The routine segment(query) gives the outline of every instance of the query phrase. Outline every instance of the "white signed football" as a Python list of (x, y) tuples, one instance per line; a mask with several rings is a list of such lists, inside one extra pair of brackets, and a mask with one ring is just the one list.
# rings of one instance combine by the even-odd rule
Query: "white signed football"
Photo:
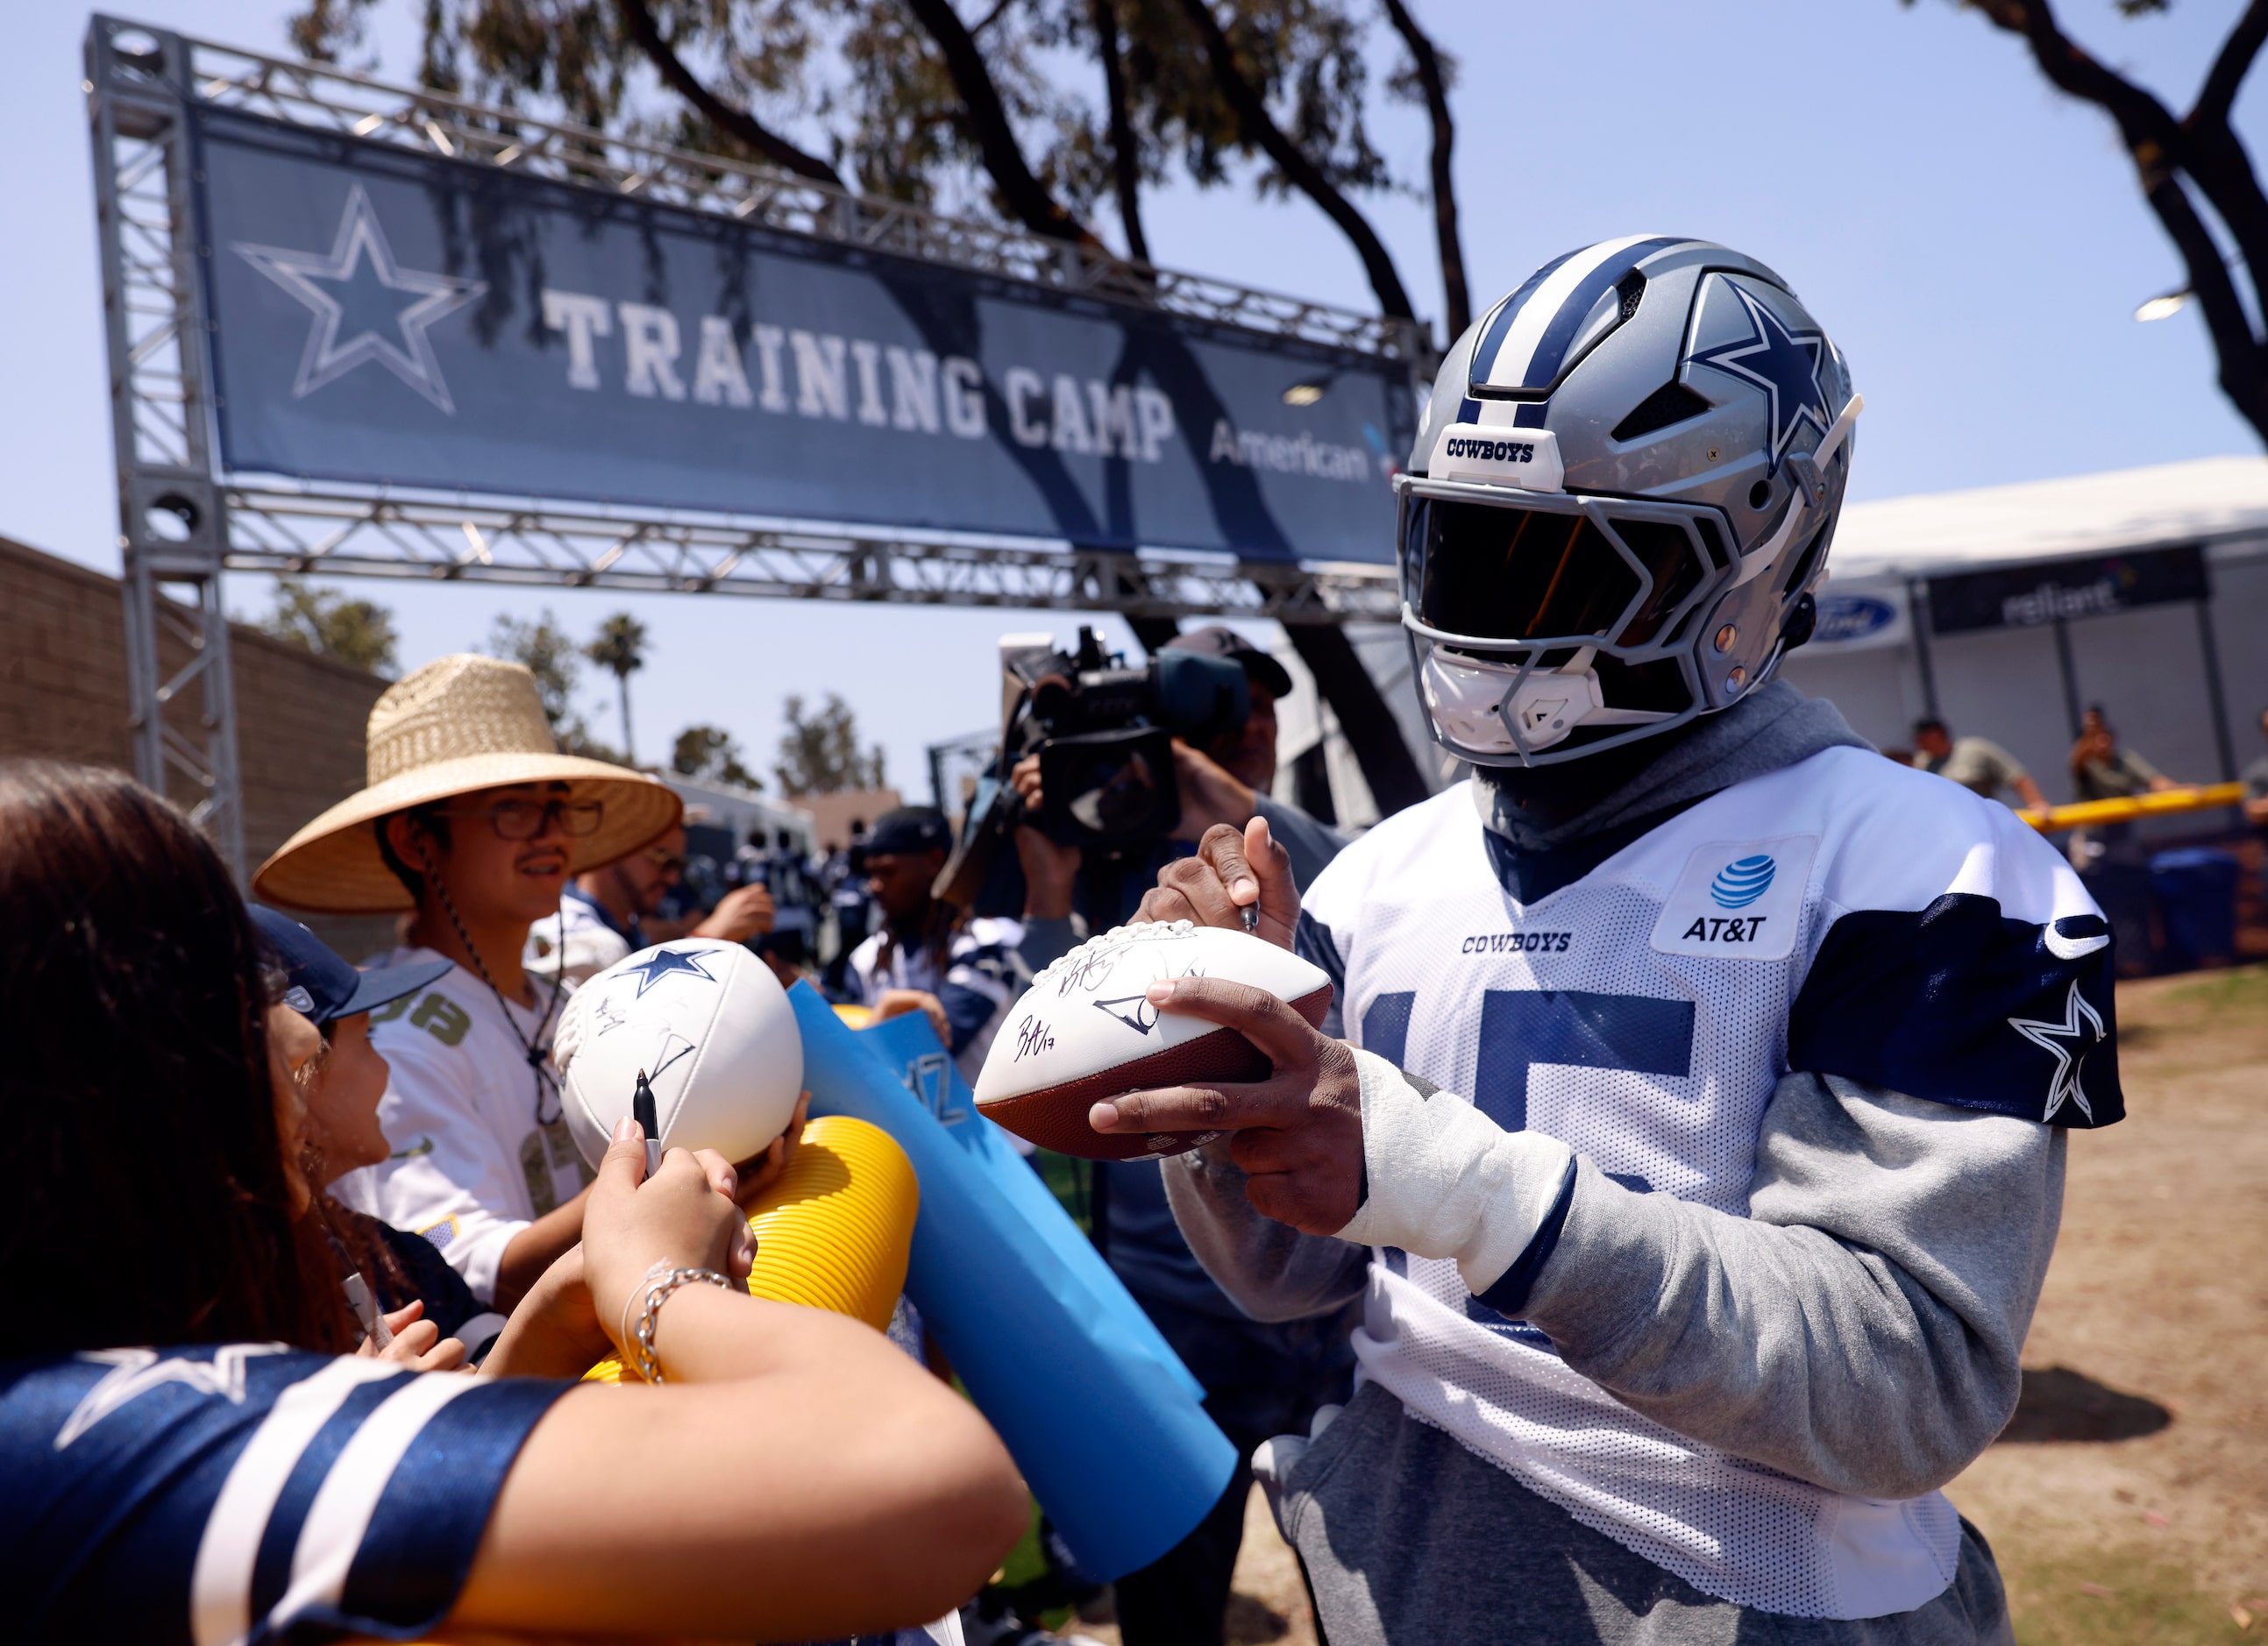
[(974, 1093), (980, 1113), (1041, 1148), (1094, 1159), (1160, 1157), (1200, 1146), (1216, 1133), (1097, 1134), (1087, 1122), (1091, 1105), (1132, 1091), (1194, 1083), (1242, 1083), (1265, 1079), (1272, 1069), (1269, 1058), (1241, 1034), (1188, 1013), (1159, 1011), (1145, 997), (1150, 983), (1163, 979), (1207, 975), (1248, 984), (1288, 1003), (1318, 1027), (1331, 1001), (1332, 985), (1320, 967), (1290, 952), (1243, 932), (1180, 922), (1123, 926), (1088, 941), (1045, 969), (1007, 1015), (990, 1047)]
[(759, 956), (735, 943), (689, 937), (637, 952), (593, 976), (576, 991), (563, 1010), (552, 1054), (562, 1076), (564, 1114), (579, 1150), (594, 1166), (605, 1153), (616, 1122), (630, 1113), (641, 1071), (652, 1090), (660, 1141), (666, 1148), (711, 1148), (736, 1164), (759, 1153), (786, 1128), (802, 1085), (803, 1055), (794, 1013), (779, 982)]

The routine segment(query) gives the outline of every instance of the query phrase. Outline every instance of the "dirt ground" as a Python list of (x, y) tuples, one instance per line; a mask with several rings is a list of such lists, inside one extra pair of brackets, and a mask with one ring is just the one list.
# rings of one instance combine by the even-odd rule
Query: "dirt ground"
[(2024, 1646), (2089, 1642), (2185, 1642), (2268, 1637), (2268, 967), (2124, 983), (2118, 993), (2120, 1063), (2130, 1119), (2102, 1132), (2073, 1134), (2062, 1235), (2026, 1348), (2026, 1396), (2007, 1433), (1948, 1488), (1960, 1508), (1985, 1532), (2002, 1563)]
[[(2129, 983), (2119, 987), (2120, 1063), (2130, 1119), (2102, 1132), (2073, 1134), (2062, 1234), (2027, 1347), (2025, 1394), (2007, 1433), (1948, 1488), (1958, 1506), (1985, 1532), (2004, 1569), (2021, 1646), (2167, 1646), (2268, 1639), (2268, 966)], [(1315, 1636), (1297, 1568), (1255, 1489), (1229, 1620), (1231, 1642), (1312, 1646)], [(1114, 1626), (1072, 1623), (1064, 1628), (1118, 1646)]]

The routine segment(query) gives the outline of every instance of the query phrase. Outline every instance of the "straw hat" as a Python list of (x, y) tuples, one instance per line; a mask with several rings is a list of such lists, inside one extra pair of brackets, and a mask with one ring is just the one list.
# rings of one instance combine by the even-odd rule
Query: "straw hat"
[(344, 914), (375, 914), (410, 909), (414, 900), (380, 856), (377, 830), (383, 819), (408, 808), (501, 785), (565, 781), (576, 797), (603, 802), (602, 825), (593, 835), (568, 840), (570, 874), (615, 861), (655, 839), (679, 822), (682, 805), (675, 793), (656, 779), (622, 767), (561, 753), (549, 727), (533, 675), (526, 666), (474, 653), (439, 658), (389, 688), (374, 706), (367, 725), (367, 787), (308, 823), (264, 863), (254, 877), (254, 893), (267, 902), (303, 910)]

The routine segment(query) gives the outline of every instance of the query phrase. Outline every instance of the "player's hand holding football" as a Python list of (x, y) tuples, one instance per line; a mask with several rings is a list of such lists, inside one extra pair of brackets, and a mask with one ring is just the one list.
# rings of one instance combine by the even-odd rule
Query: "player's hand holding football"
[[(1272, 837), (1264, 818), (1254, 817), (1240, 829), (1221, 823), (1206, 829), (1194, 856), (1174, 860), (1160, 871), (1159, 885), (1145, 895), (1135, 918), (1136, 923), (1189, 921), (1195, 924), (1246, 930), (1282, 948), (1292, 949), (1300, 902), (1286, 851)], [(1247, 928), (1246, 911), (1252, 911), (1256, 923)]]
[(1093, 1106), (1088, 1121), (1096, 1132), (1226, 1131), (1229, 1158), (1248, 1174), (1247, 1195), (1256, 1210), (1307, 1233), (1334, 1235), (1353, 1218), (1362, 1201), (1364, 1150), (1359, 1084), (1352, 1050), (1314, 1029), (1291, 1005), (1256, 988), (1217, 978), (1187, 977), (1151, 983), (1146, 998), (1161, 1011), (1188, 1012), (1239, 1032), (1268, 1055), (1274, 1068), (1270, 1079), (1257, 1083), (1188, 1085), (1127, 1094)]

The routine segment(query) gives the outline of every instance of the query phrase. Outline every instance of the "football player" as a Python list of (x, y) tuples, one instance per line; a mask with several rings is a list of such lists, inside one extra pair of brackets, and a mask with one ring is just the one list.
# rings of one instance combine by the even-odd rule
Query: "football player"
[(1473, 779), (1381, 823), (1299, 895), (1264, 826), (1216, 830), (1147, 897), (1146, 917), (1240, 922), (1310, 956), (1336, 980), (1336, 1015), (1318, 1034), (1285, 1004), (1218, 979), (1156, 984), (1152, 1001), (1242, 1030), (1277, 1066), (1263, 1084), (1145, 1092), (1095, 1107), (1097, 1130), (1232, 1129), (1229, 1138), (1166, 1163), (1170, 1201), (1192, 1246), (1230, 1296), (1263, 1319), (1317, 1315), (1364, 1295), (1359, 1392), (1314, 1436), (1271, 1441), (1260, 1460), (1334, 1646), (1413, 1641), (1972, 1642), (2011, 1638), (1992, 1554), (1939, 1489), (1990, 1444), (2016, 1405), (2020, 1352), (2058, 1227), (2066, 1130), (2118, 1120), (2109, 929), (2062, 859), (2007, 809), (1875, 754), (1827, 704), (1774, 680), (1782, 658), (1807, 637), (1850, 469), (1858, 400), (1844, 357), (1783, 278), (1727, 246), (1668, 236), (1599, 243), (1545, 265), (1461, 338), (1442, 367), (1397, 493), (1405, 626), (1426, 717)]

